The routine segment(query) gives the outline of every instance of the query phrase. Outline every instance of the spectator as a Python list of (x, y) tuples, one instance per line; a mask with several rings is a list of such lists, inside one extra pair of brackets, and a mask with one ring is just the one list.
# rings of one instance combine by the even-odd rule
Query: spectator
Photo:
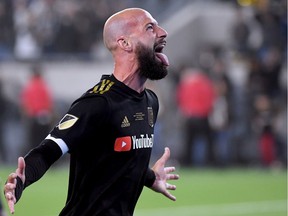
[[(287, 40), (287, 31), (285, 36), (285, 31), (283, 31), (282, 21), (281, 18), (284, 15), (287, 19), (287, 12), (280, 7), (280, 11), (279, 8), (274, 8), (273, 5), (273, 1), (269, 1), (265, 3), (265, 1), (263, 1), (263, 3), (257, 8), (256, 9), (255, 13), (255, 17), (258, 22), (260, 25), (262, 32), (263, 37), (263, 41), (261, 47), (260, 54), (260, 56), (262, 51), (264, 51), (268, 48), (272, 47), (276, 47), (280, 49), (285, 49), (285, 44), (288, 44), (284, 41)], [(284, 0), (281, 7), (285, 7), (285, 1)], [(287, 9), (287, 4), (286, 7)]]
[(230, 144), (231, 134), (231, 127), (232, 117), (231, 100), (232, 84), (226, 73), (226, 66), (223, 61), (218, 57), (215, 61), (211, 70), (211, 75), (215, 89), (215, 95), (216, 93), (215, 101), (213, 105), (213, 110), (210, 116), (209, 121), (213, 131), (214, 136), (215, 153), (217, 164), (224, 166), (228, 165), (228, 162), (231, 162), (231, 148)]
[(232, 27), (232, 42), (233, 40), (235, 50), (241, 54), (246, 55), (250, 52), (249, 41), (249, 37), (251, 33), (249, 27), (247, 23), (245, 22), (243, 13), (242, 13), (241, 9), (237, 8), (239, 9), (236, 12), (236, 21)]
[[(186, 140), (184, 150), (183, 165), (187, 165), (191, 164), (191, 152), (192, 154), (192, 159), (195, 164), (193, 165), (205, 165), (206, 162), (210, 164), (214, 163), (214, 152), (212, 142), (212, 132), (208, 120), (208, 118), (211, 113), (214, 104), (215, 94), (213, 84), (209, 78), (201, 71), (198, 71), (190, 68), (186, 70), (181, 78), (177, 91), (178, 107), (179, 105), (180, 110), (187, 119), (185, 127), (186, 127)], [(207, 148), (207, 154), (203, 149)], [(207, 155), (207, 158), (204, 156)]]
[(35, 23), (36, 21), (28, 7), (30, 3), (26, 0), (17, 0), (15, 1), (14, 2), (14, 13), (13, 15), (15, 31), (15, 38), (14, 53), (17, 58), (22, 59), (35, 59), (39, 57), (40, 57), (41, 51), (41, 47), (40, 47), (35, 34), (34, 29)]
[(263, 58), (261, 59), (262, 67), (261, 69), (263, 74), (264, 82), (264, 93), (268, 95), (273, 98), (275, 98), (281, 95), (280, 83), (280, 79), (279, 79), (281, 72), (282, 66), (281, 51), (276, 47), (271, 47), (267, 49), (265, 53), (263, 53)]
[(273, 117), (272, 105), (271, 101), (267, 95), (259, 95), (255, 98), (254, 105), (254, 109), (255, 111), (253, 120), (255, 125), (254, 126), (256, 134), (258, 134), (258, 143), (260, 156), (261, 164), (265, 166), (270, 166), (275, 160), (276, 162), (276, 138), (272, 127)]
[(39, 144), (47, 134), (49, 132), (51, 125), (51, 121), (53, 105), (51, 93), (42, 76), (42, 68), (38, 65), (32, 66), (32, 75), (30, 80), (26, 86), (23, 90), (21, 94), (21, 103), (23, 111), (27, 125), (28, 133), (28, 149), (32, 148)]

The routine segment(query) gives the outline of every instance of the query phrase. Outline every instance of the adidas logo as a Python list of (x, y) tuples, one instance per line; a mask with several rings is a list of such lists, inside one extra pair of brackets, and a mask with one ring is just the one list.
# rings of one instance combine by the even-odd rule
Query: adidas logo
[(130, 125), (130, 123), (127, 117), (128, 116), (125, 116), (122, 122), (121, 126), (122, 128), (127, 127), (131, 126)]

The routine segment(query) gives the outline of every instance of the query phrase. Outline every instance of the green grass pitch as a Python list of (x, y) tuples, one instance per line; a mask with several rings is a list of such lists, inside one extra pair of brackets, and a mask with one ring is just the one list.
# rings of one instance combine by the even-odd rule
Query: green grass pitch
[[(135, 212), (135, 216), (142, 216), (146, 215), (153, 216), (168, 216), (172, 215), (183, 216), (287, 216), (287, 172), (282, 170), (277, 171), (260, 169), (230, 169), (220, 170), (206, 169), (202, 170), (198, 169), (182, 169), (177, 172), (180, 174), (180, 179), (174, 182), (177, 184), (177, 190), (173, 192), (177, 198), (176, 202), (170, 201), (163, 196), (145, 188), (138, 202)], [(67, 189), (68, 167), (60, 168), (53, 168), (49, 170), (41, 180), (25, 190), (20, 201), (16, 204), (14, 216), (57, 216), (65, 202)], [(6, 177), (14, 168), (0, 167), (1, 191)], [(0, 197), (3, 199), (3, 192)], [(7, 211), (7, 206), (5, 205)]]

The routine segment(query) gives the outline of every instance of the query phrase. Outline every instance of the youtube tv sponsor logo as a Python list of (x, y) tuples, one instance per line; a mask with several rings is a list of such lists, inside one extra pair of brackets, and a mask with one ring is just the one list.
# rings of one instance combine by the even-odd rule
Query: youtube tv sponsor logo
[(118, 152), (129, 151), (130, 151), (131, 147), (131, 137), (129, 136), (125, 136), (127, 137), (121, 137), (116, 139), (114, 146), (114, 151)]
[(114, 147), (114, 151), (119, 152), (129, 151), (132, 149), (130, 148), (137, 149), (152, 148), (154, 143), (154, 135), (152, 134), (149, 136), (147, 133), (146, 135), (142, 134), (141, 133), (140, 137), (132, 136), (133, 137), (128, 136), (117, 138), (115, 141)]

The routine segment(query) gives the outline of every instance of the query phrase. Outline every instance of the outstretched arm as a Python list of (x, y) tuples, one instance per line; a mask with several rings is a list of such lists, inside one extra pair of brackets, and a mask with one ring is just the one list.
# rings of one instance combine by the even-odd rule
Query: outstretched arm
[(165, 167), (165, 165), (170, 156), (170, 149), (166, 146), (164, 153), (160, 159), (156, 162), (152, 168), (155, 174), (156, 178), (151, 188), (153, 191), (161, 193), (168, 198), (174, 201), (176, 201), (176, 197), (172, 195), (169, 191), (170, 190), (174, 190), (176, 189), (176, 185), (171, 184), (167, 183), (167, 180), (175, 180), (179, 179), (179, 175), (175, 174), (170, 174), (176, 170), (175, 167)]
[(17, 181), (21, 181), (23, 182), (18, 182), (18, 185), (22, 185), (22, 188), (25, 181), (25, 169), (26, 165), (23, 157), (19, 157), (18, 160), (18, 167), (14, 173), (11, 173), (8, 177), (6, 185), (5, 183), (4, 191), (5, 197), (7, 201), (11, 214), (14, 214), (14, 206), (17, 200), (16, 201), (16, 197), (15, 193), (17, 185)]
[(53, 141), (45, 139), (40, 145), (29, 152), (25, 157), (25, 160), (23, 157), (19, 157), (18, 162), (18, 167), (15, 172), (11, 173), (8, 177), (4, 189), (4, 193), (11, 213), (14, 214), (14, 206), (16, 202), (20, 199), (22, 192), (25, 188), (32, 184), (41, 178), (53, 163), (61, 157), (62, 151), (60, 147)]

